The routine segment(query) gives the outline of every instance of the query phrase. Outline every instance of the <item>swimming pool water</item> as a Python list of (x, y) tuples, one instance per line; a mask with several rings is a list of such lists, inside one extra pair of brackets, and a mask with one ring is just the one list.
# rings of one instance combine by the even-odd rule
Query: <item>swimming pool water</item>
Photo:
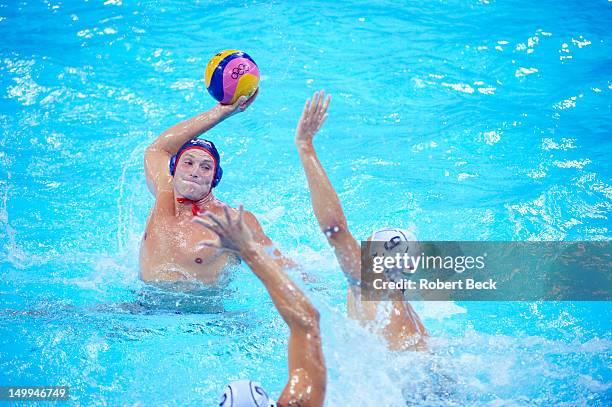
[(464, 405), (609, 405), (612, 398), (610, 303), (414, 303), (432, 335), (431, 353), (388, 354), (379, 340), (345, 317), (345, 281), (313, 217), (305, 180), (293, 143), (293, 132), (305, 98), (320, 87), (333, 94), (330, 117), (315, 141), (319, 156), (340, 196), (354, 236), (365, 238), (375, 229), (387, 226), (413, 228), (421, 240), (609, 240), (612, 205), (611, 3), (605, 0), (556, 2), (436, 1), (405, 4), (387, 1), (322, 2), (244, 1), (0, 1), (0, 106), (0, 225), (0, 385), (67, 385), (77, 405), (214, 405), (227, 381), (243, 378), (257, 379), (276, 397), (286, 381), (286, 329), (261, 285), (245, 267), (237, 271), (228, 288), (220, 291), (178, 287), (162, 290), (144, 286), (138, 279), (138, 245), (152, 201), (143, 177), (143, 151), (164, 128), (213, 106), (202, 79), (206, 61), (222, 48), (244, 49), (256, 60), (262, 73), (260, 96), (248, 110), (208, 132), (221, 151), (225, 175), (215, 194), (233, 206), (242, 203), (257, 216), (269, 236), (313, 277), (306, 283), (292, 273), (321, 312), (324, 350), (329, 371), (327, 406), (341, 406)]

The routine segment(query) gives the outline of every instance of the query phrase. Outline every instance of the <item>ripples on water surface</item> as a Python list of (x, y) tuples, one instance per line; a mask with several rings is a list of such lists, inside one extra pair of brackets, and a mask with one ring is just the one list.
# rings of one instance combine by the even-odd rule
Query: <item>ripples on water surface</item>
[(421, 239), (540, 240), (610, 239), (612, 197), (610, 92), (612, 87), (611, 50), (612, 3), (603, 0), (559, 2), (434, 1), (400, 6), (394, 2), (353, 2), (342, 7), (322, 2), (257, 2), (0, 1), (1, 150), (0, 207), (0, 383), (70, 385), (74, 399), (81, 404), (213, 404), (226, 381), (243, 377), (257, 378), (277, 397), (286, 380), (286, 329), (260, 284), (243, 268), (225, 292), (180, 292), (144, 287), (137, 279), (138, 244), (151, 202), (142, 174), (143, 149), (167, 126), (214, 105), (201, 80), (205, 64), (221, 48), (245, 49), (256, 59), (262, 72), (261, 95), (249, 111), (224, 123), (209, 134), (222, 151), (225, 176), (216, 194), (233, 205), (244, 202), (282, 249), (305, 266), (317, 280), (304, 286), (322, 314), (325, 353), (329, 369), (328, 406), (399, 406), (406, 397), (416, 404), (486, 404), (607, 405), (610, 400), (610, 306), (605, 303), (450, 303), (416, 304), (433, 336), (432, 354), (391, 355), (382, 350), (378, 341), (345, 318), (345, 287), (338, 267), (317, 228), (291, 136), (305, 96), (321, 87), (334, 94), (330, 117), (317, 140), (318, 152), (342, 198), (353, 232), (360, 238), (383, 226), (413, 227)]

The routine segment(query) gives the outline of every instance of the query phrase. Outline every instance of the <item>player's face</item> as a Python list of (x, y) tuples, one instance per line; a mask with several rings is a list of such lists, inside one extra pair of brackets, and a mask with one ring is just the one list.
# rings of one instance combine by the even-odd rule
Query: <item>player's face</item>
[(174, 178), (174, 187), (176, 192), (181, 196), (196, 201), (205, 197), (211, 190), (215, 169), (214, 159), (205, 151), (193, 149), (185, 152), (181, 155), (176, 167)]

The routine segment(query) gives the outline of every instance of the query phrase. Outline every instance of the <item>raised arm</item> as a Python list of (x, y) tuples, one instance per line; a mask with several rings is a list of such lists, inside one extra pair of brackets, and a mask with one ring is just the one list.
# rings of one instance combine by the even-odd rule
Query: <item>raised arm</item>
[[(312, 101), (307, 100), (297, 128), (295, 142), (308, 182), (313, 208), (321, 229), (334, 249), (341, 267), (351, 286), (349, 290), (349, 315), (362, 321), (373, 320), (377, 314), (378, 301), (361, 302), (357, 297), (358, 293), (357, 283), (361, 280), (361, 254), (360, 245), (348, 230), (347, 221), (336, 192), (331, 183), (316, 154), (313, 144), (313, 138), (326, 119), (330, 96), (324, 98), (324, 91), (314, 93)], [(418, 339), (418, 345), (422, 344), (421, 337), (427, 336), (427, 332), (409, 303), (403, 301), (403, 296), (398, 292), (391, 295), (391, 306), (388, 310), (382, 331), (390, 349), (395, 350), (414, 348), (413, 340)]]
[(159, 135), (155, 141), (145, 150), (145, 173), (148, 187), (151, 193), (156, 196), (160, 188), (171, 187), (170, 174), (169, 175), (168, 165), (170, 157), (176, 153), (181, 146), (189, 140), (193, 139), (204, 133), (225, 119), (238, 112), (244, 111), (256, 98), (258, 91), (248, 100), (245, 96), (240, 97), (233, 105), (226, 105), (218, 104), (211, 109), (179, 123), (169, 128)]
[(243, 209), (241, 205), (238, 214), (233, 218), (226, 208), (224, 218), (218, 217), (211, 213), (206, 214), (206, 218), (195, 218), (197, 222), (216, 233), (220, 242), (201, 242), (204, 246), (215, 247), (236, 253), (243, 259), (265, 286), (276, 308), (290, 329), (290, 334), (288, 350), (289, 378), (278, 403), (279, 407), (297, 406), (310, 407), (322, 407), (324, 401), (326, 385), (326, 369), (321, 344), (318, 312), (304, 294), (282, 270), (280, 266), (267, 254), (262, 246), (256, 242), (243, 218)]
[(312, 101), (307, 100), (297, 127), (295, 141), (298, 151), (308, 182), (313, 209), (320, 228), (325, 234), (329, 242), (334, 249), (337, 258), (343, 271), (350, 282), (358, 282), (360, 278), (360, 246), (348, 229), (347, 221), (336, 192), (331, 183), (316, 154), (313, 144), (313, 138), (327, 117), (327, 110), (331, 96), (324, 97), (324, 91), (314, 93)]

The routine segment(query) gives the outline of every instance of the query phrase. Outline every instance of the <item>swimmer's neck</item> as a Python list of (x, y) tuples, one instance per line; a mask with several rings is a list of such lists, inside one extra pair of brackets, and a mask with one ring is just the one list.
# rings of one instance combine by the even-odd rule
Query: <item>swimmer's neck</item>
[[(175, 214), (176, 212), (177, 217), (190, 219), (193, 218), (192, 206), (191, 202), (179, 203), (177, 199), (185, 198), (174, 193)], [(204, 214), (213, 204), (216, 199), (211, 191), (205, 196), (199, 200), (195, 201), (199, 211), (199, 214)]]

